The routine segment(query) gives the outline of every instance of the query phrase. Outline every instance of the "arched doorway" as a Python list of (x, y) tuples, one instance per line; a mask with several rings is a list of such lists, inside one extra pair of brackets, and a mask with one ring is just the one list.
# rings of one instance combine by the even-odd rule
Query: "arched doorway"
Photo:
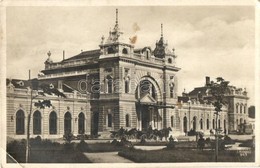
[(138, 83), (135, 94), (136, 102), (136, 108), (138, 124), (138, 129), (141, 130), (146, 131), (150, 126), (153, 128), (158, 128), (160, 124), (161, 127), (161, 121), (162, 117), (158, 110), (159, 109), (155, 106), (159, 103), (161, 97), (158, 84), (151, 78), (149, 77), (143, 77), (141, 81)]
[(41, 134), (41, 113), (39, 111), (35, 111), (33, 115), (33, 134)]
[(187, 132), (187, 119), (186, 115), (183, 119), (183, 129), (186, 134)]
[(68, 112), (66, 112), (64, 116), (64, 134), (71, 133), (72, 129), (71, 128), (71, 122), (72, 118), (70, 113)]
[(85, 132), (85, 117), (84, 113), (81, 112), (78, 116), (78, 134), (84, 134)]
[(21, 135), (25, 133), (25, 120), (24, 122), (25, 118), (24, 111), (22, 110), (18, 110), (16, 114), (16, 134)]
[(196, 131), (196, 125), (197, 127), (196, 121), (197, 123), (196, 119), (197, 119), (195, 115), (193, 118), (193, 130)]

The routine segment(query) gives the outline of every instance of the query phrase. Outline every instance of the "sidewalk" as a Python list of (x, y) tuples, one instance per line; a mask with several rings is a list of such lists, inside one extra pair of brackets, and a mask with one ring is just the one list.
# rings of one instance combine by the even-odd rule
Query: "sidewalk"
[(134, 163), (133, 161), (126, 159), (118, 155), (118, 152), (101, 152), (99, 153), (83, 153), (91, 162), (96, 163)]

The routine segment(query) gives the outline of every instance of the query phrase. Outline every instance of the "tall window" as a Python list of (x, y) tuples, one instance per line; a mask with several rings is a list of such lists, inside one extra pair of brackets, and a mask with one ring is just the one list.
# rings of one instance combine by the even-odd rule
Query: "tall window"
[(170, 86), (170, 98), (173, 98), (174, 96), (174, 86)]
[(221, 122), (219, 118), (218, 123), (218, 129), (222, 128), (221, 127)]
[(196, 118), (194, 115), (193, 120), (193, 130), (196, 131), (196, 121), (197, 123)]
[(203, 121), (204, 120), (200, 119), (200, 129), (203, 129)]
[(129, 79), (128, 77), (125, 81), (125, 93), (129, 93)]
[(130, 118), (128, 113), (125, 117), (126, 127), (130, 127)]
[(215, 119), (213, 119), (212, 122), (212, 128), (215, 129)]
[(106, 81), (107, 79), (107, 93), (112, 93), (113, 91), (113, 80), (111, 76), (109, 76), (111, 75), (107, 76)]
[(246, 114), (247, 106), (245, 104), (244, 109), (244, 114)]
[(25, 116), (23, 111), (22, 110), (18, 110), (20, 111), (17, 111), (16, 116), (16, 134), (20, 135), (25, 133), (25, 123), (24, 125), (25, 121)]
[(111, 127), (112, 127), (112, 114), (108, 114), (107, 116), (108, 118), (107, 120), (108, 122), (107, 121), (108, 125), (106, 126)]
[(206, 123), (207, 131), (209, 128), (209, 118), (208, 120), (207, 118)]
[(241, 103), (240, 108), (240, 113), (243, 113), (243, 105)]
[(84, 134), (85, 132), (85, 117), (84, 113), (81, 112), (78, 117), (78, 133), (80, 134)]
[(238, 105), (236, 105), (236, 113), (238, 113)]
[(56, 112), (52, 111), (50, 114), (49, 119), (49, 133), (52, 134), (57, 134), (57, 116)]
[(33, 134), (41, 134), (41, 113), (39, 111), (35, 111), (33, 115)]
[(70, 113), (68, 112), (66, 112), (64, 116), (64, 133), (66, 134), (67, 133), (71, 133), (71, 122), (72, 118)]
[(171, 127), (174, 127), (174, 116), (171, 116)]
[(224, 118), (224, 130), (226, 130), (226, 120)]

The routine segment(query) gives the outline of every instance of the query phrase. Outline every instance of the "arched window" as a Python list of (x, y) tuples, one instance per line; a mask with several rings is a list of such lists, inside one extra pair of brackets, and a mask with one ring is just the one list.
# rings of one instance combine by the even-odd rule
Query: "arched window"
[(78, 116), (78, 134), (84, 134), (85, 132), (85, 116), (83, 112), (81, 112)]
[(25, 116), (23, 111), (22, 110), (18, 110), (20, 111), (17, 111), (16, 116), (16, 134), (21, 135), (25, 133)]
[(112, 114), (108, 114), (107, 117), (107, 122), (108, 120), (107, 125), (108, 127), (112, 127)]
[(113, 79), (109, 74), (106, 79), (107, 81), (107, 93), (112, 93), (113, 91)]
[(72, 118), (70, 112), (66, 112), (64, 116), (64, 132), (65, 134), (70, 133), (71, 133), (72, 129), (71, 131), (71, 122)]
[(129, 79), (128, 77), (125, 81), (125, 93), (129, 93), (130, 88), (129, 90), (129, 82), (130, 84)]
[(41, 134), (41, 113), (39, 111), (35, 111), (33, 115), (33, 134)]
[(206, 123), (207, 131), (209, 128), (209, 118), (208, 120), (207, 118)]
[(107, 50), (108, 54), (114, 54), (115, 52), (115, 50), (111, 47), (110, 46)]
[(196, 118), (194, 115), (193, 120), (193, 130), (196, 131), (196, 121), (197, 123)]
[(186, 115), (183, 119), (183, 125), (184, 131), (186, 134), (187, 130), (187, 118)]
[(125, 47), (122, 51), (123, 54), (128, 54), (128, 51)]
[(171, 116), (171, 127), (174, 127), (174, 116)]
[(56, 112), (52, 111), (49, 116), (49, 133), (52, 134), (57, 134), (57, 116)]
[(170, 87), (170, 98), (173, 98), (174, 96), (174, 85), (173, 83)]
[(200, 129), (203, 129), (203, 121), (204, 120), (200, 119)]
[(241, 103), (240, 108), (240, 113), (243, 113), (243, 105)]
[(168, 58), (168, 63), (171, 64), (172, 63), (172, 59), (170, 58)]
[(236, 113), (238, 113), (238, 103), (236, 106)]
[(215, 129), (215, 119), (213, 119), (212, 122), (212, 128)]
[(130, 127), (130, 119), (129, 114), (126, 114), (125, 118), (126, 126), (126, 127)]

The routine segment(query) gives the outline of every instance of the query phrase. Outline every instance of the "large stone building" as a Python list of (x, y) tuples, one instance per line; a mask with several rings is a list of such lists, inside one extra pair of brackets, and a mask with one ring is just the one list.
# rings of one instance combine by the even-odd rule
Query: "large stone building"
[[(164, 39), (161, 24), (161, 36), (154, 49), (148, 46), (136, 50), (132, 44), (121, 40), (122, 33), (119, 28), (118, 18), (116, 13), (116, 22), (114, 27), (107, 38), (102, 37), (101, 42), (96, 50), (84, 51), (77, 55), (63, 60), (59, 62), (52, 62), (50, 51), (45, 62), (45, 69), (41, 71), (38, 77), (39, 82), (47, 84), (58, 89), (66, 95), (66, 98), (51, 96), (43, 97), (39, 95), (35, 98), (35, 102), (42, 99), (50, 99), (53, 106), (49, 108), (41, 109), (33, 108), (31, 130), (31, 135), (34, 136), (40, 135), (44, 138), (55, 138), (62, 137), (65, 132), (71, 132), (76, 135), (82, 133), (95, 135), (99, 134), (103, 137), (109, 136), (111, 130), (119, 130), (121, 126), (127, 129), (134, 128), (141, 130), (145, 130), (149, 127), (160, 129), (167, 127), (171, 127), (174, 134), (183, 134), (190, 129), (199, 130), (207, 132), (214, 127), (214, 109), (212, 105), (202, 103), (194, 99), (198, 95), (197, 88), (188, 95), (178, 102), (177, 89), (177, 72), (181, 69), (176, 66), (176, 56), (173, 49), (169, 49), (167, 44)], [(7, 81), (7, 135), (16, 138), (26, 138), (27, 116), (30, 110), (30, 86), (28, 81), (12, 79)], [(243, 91), (234, 89), (230, 95), (230, 106), (221, 112), (219, 124), (222, 128), (226, 128), (230, 131), (236, 130), (237, 124), (243, 122), (247, 117), (246, 105), (247, 98)], [(187, 97), (191, 98), (189, 104)], [(33, 95), (38, 95), (36, 90)], [(202, 89), (203, 93), (207, 91)]]
[[(32, 131), (35, 130), (34, 125), (39, 129), (31, 134), (40, 135), (47, 137), (57, 135), (61, 136), (67, 131), (71, 131), (76, 134), (80, 132), (80, 122), (83, 123), (85, 133), (100, 134), (105, 136), (109, 131), (119, 129), (120, 127), (129, 128), (135, 127), (140, 130), (146, 130), (149, 125), (159, 129), (170, 126), (170, 116), (176, 113), (173, 107), (177, 100), (177, 92), (176, 73), (181, 69), (175, 66), (176, 55), (174, 53), (174, 49), (169, 50), (161, 31), (161, 36), (154, 49), (148, 46), (136, 50), (133, 45), (120, 40), (122, 33), (119, 28), (117, 13), (116, 11), (116, 22), (114, 27), (106, 40), (103, 36), (98, 49), (90, 51), (84, 51), (77, 55), (63, 60), (59, 62), (53, 62), (51, 58), (51, 53), (48, 53), (48, 58), (45, 62), (45, 68), (39, 75), (38, 80), (56, 87), (67, 95), (70, 95), (66, 98), (51, 98), (53, 106), (51, 109), (34, 109), (33, 118)], [(7, 99), (8, 107), (7, 111), (8, 115), (8, 135), (25, 134), (26, 118), (29, 108), (29, 96), (28, 91), (24, 87), (20, 90), (14, 86), (16, 81), (12, 81), (8, 83), (8, 90)], [(56, 127), (53, 132), (51, 127)]]
[(183, 125), (182, 130), (184, 132), (191, 129), (204, 132), (208, 134), (210, 130), (215, 130), (216, 126), (227, 133), (236, 133), (240, 128), (244, 124), (248, 124), (248, 112), (247, 101), (248, 99), (246, 90), (241, 88), (237, 88), (233, 86), (228, 86), (228, 91), (225, 95), (226, 101), (227, 102), (225, 106), (223, 106), (222, 110), (219, 115), (217, 122), (216, 120), (215, 109), (208, 101), (211, 96), (210, 93), (210, 89), (208, 86), (209, 82), (211, 82), (209, 77), (206, 78), (205, 86), (200, 87), (196, 87), (195, 89), (188, 93), (184, 92), (182, 96), (178, 97), (179, 106), (177, 106), (179, 110), (183, 120), (182, 121)]

